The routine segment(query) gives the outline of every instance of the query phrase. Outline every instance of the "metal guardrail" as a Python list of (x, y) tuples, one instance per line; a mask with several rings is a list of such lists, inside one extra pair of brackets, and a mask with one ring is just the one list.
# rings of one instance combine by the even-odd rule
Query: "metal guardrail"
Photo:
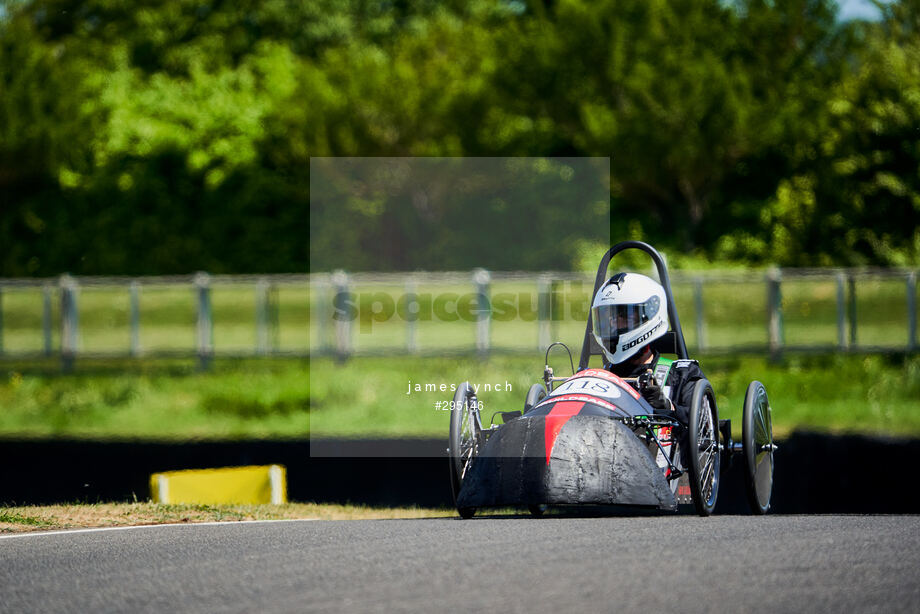
[[(346, 273), (342, 272), (292, 275), (211, 275), (204, 273), (181, 276), (132, 277), (75, 277), (68, 275), (43, 279), (0, 279), (0, 358), (13, 359), (59, 356), (64, 370), (71, 369), (78, 357), (196, 357), (205, 368), (215, 356), (309, 356), (326, 355), (447, 354), (460, 351), (484, 355), (494, 352), (521, 350), (493, 342), (493, 330), (505, 324), (495, 321), (492, 290), (498, 284), (524, 284), (535, 289), (536, 348), (546, 348), (553, 339), (557, 292), (560, 284), (585, 284), (590, 293), (591, 275), (567, 272), (489, 272), (478, 268), (471, 272)], [(768, 352), (773, 358), (790, 351), (917, 351), (917, 271), (912, 269), (770, 269), (763, 271), (672, 271), (672, 282), (678, 295), (692, 293), (694, 351), (745, 351)], [(706, 292), (713, 286), (736, 284), (762, 284), (765, 289), (765, 343), (711, 343), (706, 328), (719, 323), (706, 318)], [(783, 286), (793, 282), (833, 283), (835, 288), (836, 342), (816, 344), (786, 343)], [(194, 342), (146, 351), (141, 342), (142, 290), (160, 287), (189, 288), (194, 298)], [(355, 319), (335, 317), (343, 305), (356, 302), (355, 289), (400, 288), (406, 312), (404, 338), (398, 345), (354, 347)], [(448, 348), (433, 343), (421, 344), (419, 332), (420, 288), (453, 286), (469, 288), (470, 337), (468, 346)], [(859, 344), (858, 292), (864, 281), (903, 282), (905, 315), (903, 343)], [(81, 348), (80, 291), (111, 288), (127, 294), (127, 347), (104, 351), (87, 351)], [(252, 316), (253, 342), (251, 348), (226, 350), (215, 344), (215, 322), (212, 289), (227, 286), (248, 288), (255, 303)], [(4, 317), (4, 292), (36, 292), (35, 313), (41, 311), (41, 324), (35, 334), (41, 338), (40, 349), (23, 350), (4, 346), (4, 332), (17, 327)], [(305, 290), (303, 305), (307, 320), (284, 325), (310, 328), (310, 316), (315, 319), (310, 341), (299, 347), (282, 347), (278, 342), (281, 326), (277, 293), (282, 288)]]

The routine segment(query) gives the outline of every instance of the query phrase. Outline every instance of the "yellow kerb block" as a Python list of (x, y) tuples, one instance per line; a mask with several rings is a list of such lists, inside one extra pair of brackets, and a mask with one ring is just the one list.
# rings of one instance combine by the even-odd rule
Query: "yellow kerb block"
[(279, 504), (287, 502), (286, 481), (286, 468), (281, 465), (268, 465), (173, 471), (152, 474), (150, 479), (151, 497), (157, 503), (212, 504)]

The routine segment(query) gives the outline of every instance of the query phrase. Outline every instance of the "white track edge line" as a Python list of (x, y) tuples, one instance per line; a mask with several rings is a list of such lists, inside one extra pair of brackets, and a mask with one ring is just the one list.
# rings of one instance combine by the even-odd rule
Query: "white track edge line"
[(116, 531), (136, 529), (152, 529), (166, 527), (212, 526), (293, 522), (301, 522), (318, 521), (318, 518), (306, 518), (302, 519), (272, 519), (229, 521), (190, 522), (170, 523), (108, 527), (98, 527), (78, 529), (66, 529), (42, 531), (33, 531), (0, 535), (0, 540), (15, 538), (62, 535), (68, 535), (84, 533)]

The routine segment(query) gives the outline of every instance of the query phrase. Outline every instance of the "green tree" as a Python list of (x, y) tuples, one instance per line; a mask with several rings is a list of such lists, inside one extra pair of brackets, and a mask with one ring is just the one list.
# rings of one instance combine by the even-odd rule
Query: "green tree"
[(501, 61), (494, 83), (500, 103), (489, 111), (478, 148), (510, 155), (539, 151), (557, 154), (605, 155), (611, 157), (614, 236), (624, 236), (629, 221), (640, 221), (652, 239), (682, 248), (707, 247), (724, 234), (755, 220), (759, 207), (789, 170), (787, 156), (812, 120), (828, 85), (833, 84), (841, 68), (844, 44), (835, 27), (833, 5), (824, 0), (804, 0), (774, 3), (751, 1), (732, 5), (716, 2), (591, 2), (564, 0), (530, 19), (520, 20), (498, 36)]
[(779, 186), (762, 210), (757, 224), (749, 231), (729, 234), (720, 241), (721, 253), (735, 257), (749, 255), (786, 264), (805, 265), (916, 265), (920, 260), (920, 74), (920, 3), (913, 0), (884, 6), (884, 22), (864, 25), (865, 45), (853, 62), (854, 70), (846, 74), (827, 95), (822, 108), (822, 120), (808, 140), (803, 139), (792, 157), (793, 171)]
[(46, 256), (55, 250), (57, 212), (54, 203), (61, 207), (62, 196), (59, 183), (63, 168), (89, 168), (93, 163), (91, 151), (86, 145), (89, 136), (101, 127), (105, 118), (91, 101), (96, 93), (85, 77), (89, 68), (81, 58), (73, 56), (68, 47), (44, 42), (28, 19), (12, 14), (0, 20), (0, 244), (0, 270), (6, 274), (29, 275), (46, 269)]

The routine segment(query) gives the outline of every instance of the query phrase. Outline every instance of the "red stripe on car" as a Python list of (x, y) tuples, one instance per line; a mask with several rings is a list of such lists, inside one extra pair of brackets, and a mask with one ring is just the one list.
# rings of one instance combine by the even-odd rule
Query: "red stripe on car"
[(558, 397), (550, 397), (549, 400), (553, 402), (572, 401), (588, 402), (612, 411), (623, 411), (613, 404), (595, 396), (574, 393), (562, 395)]
[(556, 439), (563, 425), (573, 416), (577, 415), (583, 407), (585, 403), (581, 401), (561, 401), (556, 403), (550, 411), (545, 417), (545, 439), (546, 461), (548, 466), (552, 450)]

